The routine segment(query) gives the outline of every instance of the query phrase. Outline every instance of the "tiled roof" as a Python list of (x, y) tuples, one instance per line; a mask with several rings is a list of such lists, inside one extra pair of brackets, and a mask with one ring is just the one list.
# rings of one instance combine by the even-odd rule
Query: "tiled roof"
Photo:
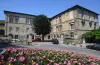
[(88, 9), (78, 5), (76, 5), (72, 7), (60, 13), (59, 13), (51, 18), (52, 19), (68, 11), (74, 9), (78, 8), (82, 8), (89, 11), (98, 15), (99, 15), (99, 14)]
[(26, 15), (31, 16), (35, 16), (37, 15), (28, 14), (16, 12), (8, 11), (4, 10), (4, 13), (12, 13), (17, 14)]

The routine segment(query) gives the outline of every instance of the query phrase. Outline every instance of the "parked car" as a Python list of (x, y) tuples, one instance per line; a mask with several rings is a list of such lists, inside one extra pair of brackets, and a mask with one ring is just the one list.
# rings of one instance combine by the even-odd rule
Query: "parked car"
[(95, 50), (100, 50), (100, 44), (96, 44), (94, 47)]
[(4, 40), (0, 39), (0, 44), (4, 42), (2, 41)]
[(8, 39), (0, 39), (0, 44), (9, 44), (10, 42), (10, 40)]
[(95, 45), (87, 45), (86, 48), (91, 49), (93, 49)]
[(33, 41), (31, 42), (38, 42), (42, 40), (40, 38), (36, 38), (31, 40)]
[(87, 45), (86, 48), (97, 50), (100, 50), (100, 44), (96, 44), (92, 45)]
[(11, 39), (11, 43), (20, 42), (20, 40), (18, 39)]
[(52, 39), (52, 43), (55, 44), (59, 44), (59, 43), (58, 39)]

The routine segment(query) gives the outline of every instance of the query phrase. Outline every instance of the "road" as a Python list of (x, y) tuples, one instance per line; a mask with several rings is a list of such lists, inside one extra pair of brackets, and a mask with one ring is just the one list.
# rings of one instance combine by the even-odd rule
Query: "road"
[[(33, 48), (46, 49), (59, 50), (70, 50), (74, 52), (81, 53), (83, 53), (91, 55), (96, 56), (100, 58), (100, 51), (98, 51), (90, 49), (83, 48), (74, 46), (70, 46), (63, 44), (53, 44), (49, 42), (47, 43), (48, 42), (42, 43), (44, 42), (40, 43), (33, 43), (33, 45), (25, 45), (21, 44), (19, 45), (20, 44), (8, 45), (9, 46), (5, 47), (4, 48), (11, 47), (18, 47), (29, 48)], [(2, 47), (3, 49), (3, 45)], [(1, 44), (0, 46), (1, 47)]]

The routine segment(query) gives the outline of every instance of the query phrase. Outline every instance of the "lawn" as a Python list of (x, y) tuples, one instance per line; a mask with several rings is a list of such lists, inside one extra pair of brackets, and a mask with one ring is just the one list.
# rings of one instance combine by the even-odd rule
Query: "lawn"
[(36, 49), (26, 48), (7, 48), (7, 49), (3, 55), (1, 56), (0, 57), (0, 65), (100, 65), (100, 59), (94, 56), (90, 56), (86, 54), (80, 54), (69, 51), (65, 51), (51, 50)]

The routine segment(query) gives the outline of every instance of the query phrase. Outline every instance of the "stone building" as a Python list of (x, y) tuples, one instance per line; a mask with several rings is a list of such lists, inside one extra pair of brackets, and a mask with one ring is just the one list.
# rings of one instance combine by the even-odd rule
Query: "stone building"
[[(7, 35), (11, 36), (12, 39), (15, 39), (26, 40), (30, 38), (31, 39), (33, 37), (34, 39), (35, 35), (34, 37), (35, 34), (33, 30), (31, 29), (33, 29), (32, 24), (33, 18), (34, 20), (35, 15), (21, 13), (8, 11), (4, 11), (5, 17), (5, 35)], [(33, 35), (33, 36), (32, 36), (32, 35)]]
[(51, 34), (51, 38), (60, 38), (58, 39), (64, 38), (68, 38), (77, 39), (81, 38), (81, 35), (86, 32), (91, 30), (99, 28), (98, 21), (98, 16), (99, 14), (94, 12), (90, 10), (85, 8), (78, 5), (76, 5), (72, 7), (56, 15), (51, 18), (51, 20), (52, 30), (50, 36)]
[[(46, 36), (45, 39), (59, 38), (57, 39), (61, 40), (66, 39), (68, 38), (73, 39), (80, 39), (83, 33), (90, 31), (94, 29), (100, 28), (99, 27), (98, 20), (98, 16), (99, 14), (92, 11), (81, 6), (77, 5), (74, 6), (54, 16), (50, 18), (51, 24), (52, 30), (51, 28), (51, 33)], [(33, 20), (35, 16), (35, 15), (28, 14), (15, 12), (8, 11), (4, 11), (5, 17), (5, 25), (4, 27), (5, 31), (5, 35), (8, 35), (12, 37), (10, 38), (19, 39), (26, 40), (32, 36), (34, 38), (38, 37), (37, 36), (34, 31), (34, 25), (32, 25)]]
[(4, 32), (5, 34), (5, 21), (4, 20), (0, 20), (0, 36), (5, 35)]

